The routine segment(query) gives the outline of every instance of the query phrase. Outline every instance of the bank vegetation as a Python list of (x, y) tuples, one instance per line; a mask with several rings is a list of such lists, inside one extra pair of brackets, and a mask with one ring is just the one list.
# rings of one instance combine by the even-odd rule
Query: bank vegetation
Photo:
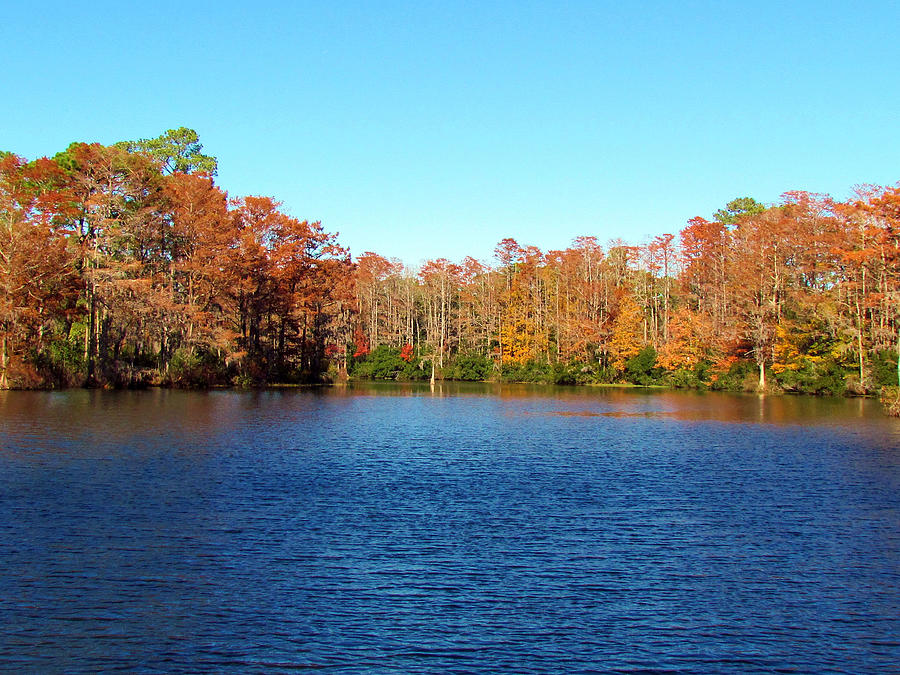
[(415, 269), (370, 251), (356, 257), (319, 223), (293, 218), (271, 197), (231, 197), (215, 183), (216, 159), (204, 154), (195, 132), (181, 127), (157, 138), (111, 145), (75, 143), (52, 158), (29, 160), (10, 153), (0, 154), (0, 388), (261, 385), (269, 383), (329, 382), (345, 378), (498, 380), (577, 384), (626, 382), (680, 387), (829, 394), (879, 394), (895, 409), (900, 375), (900, 187), (863, 186), (846, 202), (807, 192), (786, 192), (777, 204), (765, 205), (750, 198), (735, 199), (712, 216), (691, 218), (680, 231), (638, 244), (580, 236), (565, 250), (543, 250), (508, 237), (498, 244), (492, 261), (434, 259)]

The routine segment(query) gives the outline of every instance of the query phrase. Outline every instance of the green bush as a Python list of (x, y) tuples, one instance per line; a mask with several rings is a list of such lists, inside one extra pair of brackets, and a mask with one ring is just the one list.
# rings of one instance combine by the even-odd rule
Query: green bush
[(705, 389), (706, 385), (702, 377), (704, 371), (701, 369), (680, 368), (670, 373), (669, 373), (666, 379), (668, 385), (675, 388), (688, 389)]
[(401, 357), (401, 349), (387, 345), (380, 345), (365, 356), (351, 358), (349, 368), (349, 374), (353, 377), (364, 379), (406, 380), (420, 380), (429, 378), (431, 374), (431, 363), (414, 357), (409, 363)]
[(898, 386), (897, 361), (897, 353), (892, 350), (882, 350), (874, 354), (869, 364), (871, 376), (876, 386)]
[(37, 368), (45, 377), (47, 385), (63, 387), (72, 386), (83, 380), (85, 369), (83, 339), (69, 339), (61, 336), (48, 343), (43, 351), (39, 353), (33, 353), (31, 359)]
[(166, 381), (170, 386), (185, 388), (203, 388), (224, 381), (225, 377), (223, 370), (224, 366), (216, 354), (200, 349), (179, 348), (174, 353), (169, 362)]
[(403, 366), (398, 375), (398, 379), (412, 381), (429, 379), (431, 375), (431, 360), (421, 360), (414, 358), (409, 362), (403, 362)]
[(630, 382), (646, 386), (657, 383), (662, 375), (662, 369), (656, 367), (657, 357), (657, 352), (652, 346), (648, 345), (641, 350), (637, 355), (625, 362), (625, 379)]
[(573, 384), (582, 385), (601, 382), (603, 381), (602, 377), (604, 372), (596, 362), (587, 363), (587, 362), (576, 360), (568, 363), (564, 365), (567, 376), (574, 380)]
[(351, 375), (368, 379), (397, 379), (398, 374), (407, 363), (401, 359), (399, 349), (386, 345), (380, 345), (363, 357), (354, 358), (351, 367)]
[(786, 370), (776, 375), (776, 382), (784, 390), (792, 392), (825, 395), (841, 395), (845, 393), (847, 386), (847, 371), (839, 364), (830, 359), (817, 362), (806, 359), (802, 359), (799, 370)]
[(529, 361), (524, 363), (505, 363), (501, 370), (501, 377), (503, 381), (529, 383), (547, 383), (552, 382), (552, 369), (548, 363)]
[(445, 377), (449, 379), (467, 381), (483, 381), (489, 379), (493, 373), (494, 367), (492, 360), (486, 356), (475, 354), (461, 354), (456, 357), (450, 366), (445, 372)]
[(618, 374), (615, 368), (612, 364), (607, 365), (598, 365), (595, 379), (594, 381), (599, 383), (608, 384), (615, 383), (618, 378)]
[(550, 377), (550, 383), (557, 385), (575, 385), (579, 383), (577, 369), (570, 365), (559, 363), (553, 365)]
[(747, 390), (748, 383), (756, 383), (758, 376), (758, 368), (755, 363), (747, 360), (738, 360), (731, 364), (728, 371), (716, 373), (717, 377), (710, 383), (710, 388), (714, 390), (727, 391), (742, 391)]

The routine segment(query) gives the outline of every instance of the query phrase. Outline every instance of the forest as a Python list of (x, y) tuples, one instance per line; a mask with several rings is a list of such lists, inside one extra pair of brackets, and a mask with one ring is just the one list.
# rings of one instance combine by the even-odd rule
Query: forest
[(846, 202), (807, 192), (785, 192), (778, 204), (764, 205), (749, 197), (736, 198), (708, 218), (692, 217), (677, 234), (663, 234), (641, 244), (579, 236), (564, 250), (542, 250), (507, 237), (497, 244), (492, 261), (435, 259), (415, 269), (370, 251), (355, 256), (319, 223), (293, 218), (271, 197), (231, 197), (215, 183), (217, 159), (205, 154), (195, 131), (181, 127), (154, 138), (109, 145), (74, 143), (51, 158), (28, 159), (0, 152), (0, 388), (253, 386), (334, 382), (349, 378), (493, 380), (566, 384), (623, 383), (732, 390), (866, 395), (898, 386), (900, 337), (900, 187), (860, 186)]

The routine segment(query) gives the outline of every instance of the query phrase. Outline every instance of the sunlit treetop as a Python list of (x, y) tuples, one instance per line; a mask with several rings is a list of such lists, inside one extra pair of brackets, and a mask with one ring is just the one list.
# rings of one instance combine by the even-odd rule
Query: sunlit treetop
[(202, 153), (203, 147), (195, 130), (183, 127), (177, 129), (170, 129), (155, 139), (142, 139), (135, 141), (124, 141), (117, 144), (130, 152), (139, 152), (148, 155), (158, 162), (163, 174), (182, 173), (203, 173), (215, 176), (217, 172), (217, 158)]
[(742, 216), (750, 216), (758, 214), (766, 210), (765, 205), (750, 197), (740, 197), (732, 200), (726, 204), (725, 208), (717, 211), (714, 215), (715, 220), (727, 225), (731, 225), (737, 222)]

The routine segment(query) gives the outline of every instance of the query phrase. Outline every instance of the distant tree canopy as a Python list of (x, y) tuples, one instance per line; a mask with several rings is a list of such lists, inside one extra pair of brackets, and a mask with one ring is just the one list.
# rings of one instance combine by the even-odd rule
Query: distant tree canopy
[(786, 192), (779, 203), (766, 206), (747, 196), (731, 200), (711, 218), (692, 217), (678, 233), (664, 233), (640, 245), (582, 235), (566, 249), (545, 251), (506, 237), (497, 245), (493, 261), (434, 259), (413, 270), (371, 251), (355, 259), (320, 223), (292, 218), (270, 197), (229, 198), (215, 183), (216, 158), (205, 154), (195, 131), (181, 127), (153, 139), (102, 145), (75, 142), (52, 158), (30, 160), (0, 152), (0, 387), (264, 384), (268, 382), (322, 382), (344, 377), (498, 379), (563, 383), (618, 382), (711, 388), (866, 393), (897, 382), (900, 324), (900, 187), (867, 187), (845, 203), (808, 192)]

